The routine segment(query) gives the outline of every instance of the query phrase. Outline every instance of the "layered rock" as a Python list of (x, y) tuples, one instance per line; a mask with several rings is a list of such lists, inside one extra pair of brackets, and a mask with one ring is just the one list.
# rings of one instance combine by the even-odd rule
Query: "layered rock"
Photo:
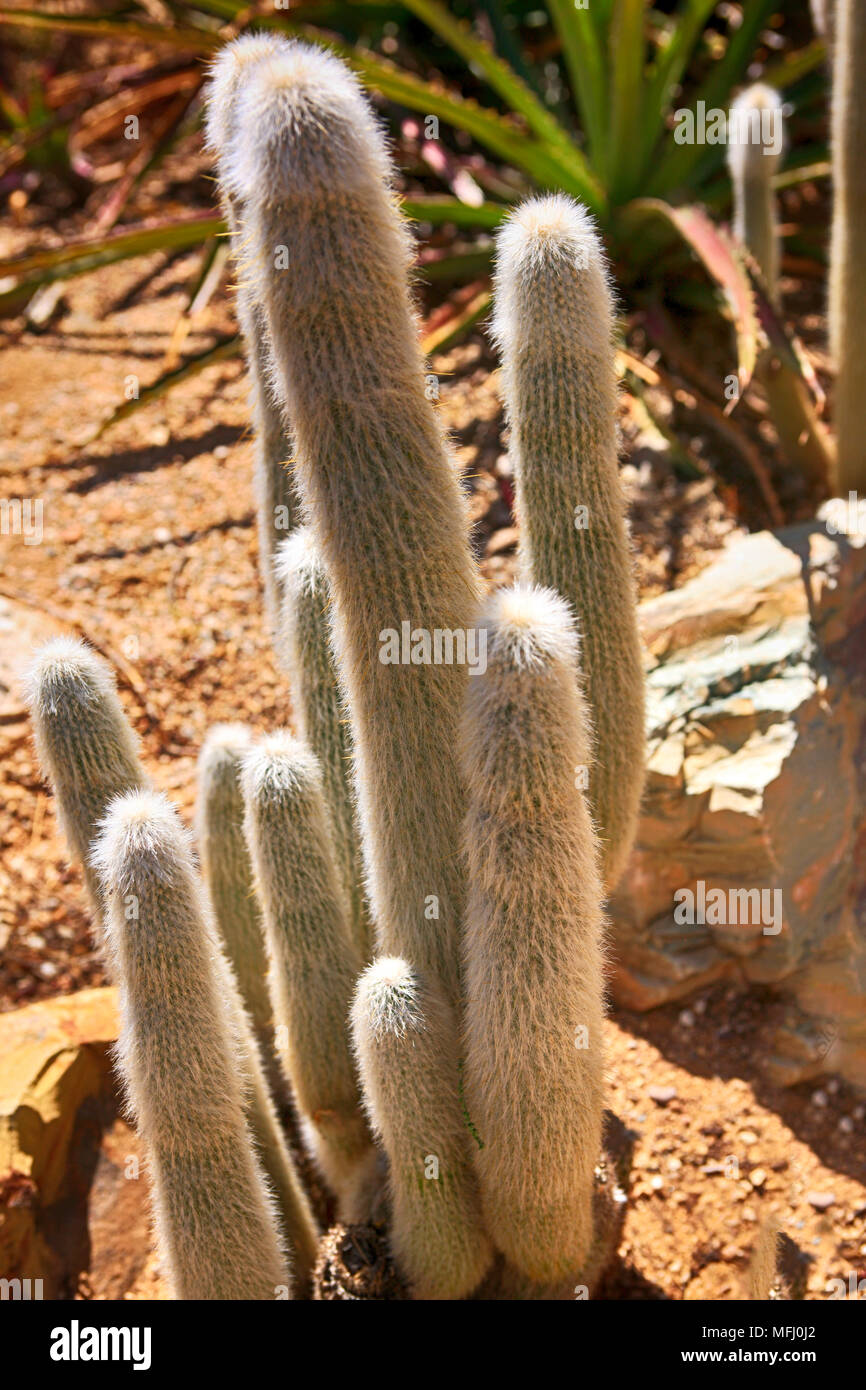
[(648, 654), (648, 777), (635, 853), (611, 906), (617, 952), (614, 992), (618, 1002), (640, 1010), (680, 998), (722, 978), (778, 987), (792, 997), (791, 1023), (770, 1063), (776, 1080), (793, 1082), (829, 1069), (866, 1085), (866, 935), (864, 797), (859, 769), (866, 727), (866, 550), (863, 535), (838, 535), (832, 519), (737, 539), (718, 561), (682, 588), (642, 604), (639, 619)]

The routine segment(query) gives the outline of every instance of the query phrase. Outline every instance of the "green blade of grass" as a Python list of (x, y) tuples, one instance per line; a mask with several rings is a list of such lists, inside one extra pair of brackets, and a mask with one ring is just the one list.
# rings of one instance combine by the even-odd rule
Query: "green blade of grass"
[(405, 200), (402, 205), (406, 215), (419, 222), (426, 222), (432, 225), (452, 224), (461, 228), (493, 229), (504, 219), (508, 209), (496, 203), (486, 202), (477, 207), (467, 205), (454, 198), (444, 197), (417, 197)]

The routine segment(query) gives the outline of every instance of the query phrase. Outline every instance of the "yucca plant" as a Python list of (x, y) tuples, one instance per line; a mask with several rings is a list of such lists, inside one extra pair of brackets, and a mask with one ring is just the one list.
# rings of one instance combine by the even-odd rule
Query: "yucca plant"
[[(447, 258), (449, 275), (478, 277), (490, 268), (488, 236), (518, 198), (534, 191), (566, 192), (594, 212), (636, 295), (658, 282), (659, 242), (675, 255), (684, 242), (725, 297), (736, 333), (740, 391), (748, 384), (758, 352), (755, 300), (761, 293), (727, 239), (719, 235), (698, 201), (720, 209), (726, 199), (722, 144), (678, 143), (675, 110), (697, 118), (702, 109), (725, 108), (761, 50), (761, 34), (779, 4), (760, 0), (716, 14), (718, 0), (683, 0), (665, 17), (640, 0), (549, 0), (546, 10), (511, 0), (487, 0), (480, 26), (477, 5), (408, 0), (387, 8), (364, 0), (293, 6), (289, 13), (256, 12), (237, 0), (196, 0), (184, 10), (186, 21), (137, 22), (124, 15), (44, 16), (0, 9), (0, 22), (38, 37), (47, 29), (95, 37), (133, 37), (147, 52), (172, 58), (170, 77), (142, 78), (139, 105), (168, 81), (171, 101), (195, 97), (203, 55), (211, 55), (240, 27), (250, 24), (320, 43), (339, 54), (396, 112), (409, 110), (443, 128), (444, 144), (453, 146), (455, 133), (469, 138), (494, 164), (472, 164), (472, 197), (465, 193), (467, 166), (462, 156), (435, 160), (449, 185), (445, 195), (411, 199), (406, 210), (428, 224), (448, 223), (483, 235), (480, 244)], [(21, 310), (42, 284), (149, 250), (205, 243), (187, 311), (177, 326), (180, 337), (211, 285), (221, 219), (204, 215), (128, 232), (114, 232), (111, 207), (96, 236), (61, 250), (11, 259), (0, 266), (0, 273), (16, 280), (0, 297), (0, 313)], [(767, 68), (763, 78), (784, 89), (788, 102), (809, 101), (822, 84), (823, 42), (818, 41)], [(175, 362), (135, 401), (121, 403), (100, 428), (116, 423), (213, 362), (240, 349), (239, 339), (225, 339), (179, 365)], [(118, 212), (135, 183), (162, 154), (182, 121), (180, 113), (112, 196)], [(771, 346), (799, 374), (800, 355), (780, 320), (770, 319)], [(483, 290), (451, 317), (449, 333), (465, 332), (490, 302)], [(713, 303), (708, 286), (673, 273), (664, 284), (675, 295), (683, 278), (703, 307)], [(378, 55), (386, 21), (398, 34), (396, 62)], [(806, 148), (796, 156), (811, 175), (824, 150)], [(438, 134), (420, 139), (420, 152), (442, 149)], [(423, 76), (432, 62), (446, 74), (446, 83)], [(534, 50), (543, 47), (547, 62), (541, 64)]]
[[(250, 356), (265, 353), (295, 441), (298, 496), (323, 569), (315, 589), (327, 613), (332, 658), (349, 725), (354, 805), (377, 956), (367, 967), (353, 914), (352, 860), (339, 860), (335, 812), (346, 793), (309, 747), (283, 732), (257, 739), (237, 727), (214, 732), (202, 757), (199, 823), (206, 883), (200, 884), (177, 813), (149, 788), (110, 679), (96, 657), (62, 640), (36, 659), (29, 687), (39, 745), (76, 853), (88, 864), (124, 1025), (118, 1063), (150, 1157), (160, 1246), (176, 1297), (305, 1297), (316, 1227), (264, 1090), (264, 1065), (242, 998), (255, 1009), (261, 1034), (268, 1010), (249, 978), (267, 954), (275, 1046), (292, 1092), (306, 1152), (345, 1220), (374, 1223), (413, 1298), (564, 1298), (597, 1286), (618, 1239), (616, 1173), (603, 1154), (604, 895), (601, 853), (590, 809), (594, 771), (610, 749), (593, 701), (625, 699), (599, 679), (603, 629), (613, 662), (632, 647), (635, 594), (627, 582), (584, 611), (535, 581), (535, 557), (563, 544), (555, 507), (540, 504), (543, 475), (534, 480), (533, 549), (522, 584), (493, 597), (484, 612), (463, 500), (425, 383), (409, 289), (407, 231), (390, 191), (392, 172), (383, 136), (357, 81), (340, 61), (308, 45), (283, 42), (251, 59), (246, 46), (221, 54), (212, 90), (221, 175), (237, 219), (235, 246), (252, 303)], [(596, 346), (600, 409), (613, 413), (609, 294), (590, 217), (561, 195), (524, 216), (574, 230), (584, 254), (563, 264), (553, 246), (542, 277), (524, 286), (528, 331), (552, 292), (586, 316), (601, 296)], [(612, 555), (625, 553), (609, 420), (600, 420), (591, 509)], [(605, 863), (611, 883), (628, 855), (642, 751), (636, 745), (624, 806), (605, 827), (619, 842)], [(298, 663), (322, 661), (320, 643), (291, 645), (291, 680), (303, 701), (309, 684)], [(593, 684), (583, 690), (576, 622), (595, 652)], [(407, 626), (409, 647), (395, 659), (388, 629)], [(539, 389), (554, 382), (556, 362), (533, 362)], [(640, 721), (642, 689), (632, 681), (626, 700)], [(556, 458), (549, 460), (551, 497), (559, 497)], [(554, 391), (567, 434), (576, 423)], [(224, 81), (237, 56), (244, 83)], [(240, 798), (248, 855), (238, 843)], [(261, 910), (250, 909), (251, 878)]]

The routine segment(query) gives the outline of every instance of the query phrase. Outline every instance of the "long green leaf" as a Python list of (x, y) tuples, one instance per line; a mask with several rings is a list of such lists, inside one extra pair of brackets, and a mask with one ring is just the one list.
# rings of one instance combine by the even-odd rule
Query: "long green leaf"
[(488, 246), (443, 256), (423, 262), (418, 268), (418, 275), (432, 283), (455, 283), (489, 273), (493, 257), (492, 247)]
[(197, 244), (210, 236), (223, 233), (226, 226), (220, 217), (213, 214), (161, 223), (153, 227), (137, 228), (82, 242), (73, 242), (61, 247), (0, 260), (0, 278), (11, 276), (26, 276), (33, 272), (45, 272), (40, 283), (50, 279), (67, 278), (115, 261), (162, 250), (174, 250)]
[(512, 69), (481, 39), (474, 35), (466, 22), (456, 18), (437, 0), (403, 0), (404, 5), (443, 39), (470, 65), (474, 65), (484, 76), (491, 88), (517, 113), (521, 115), (534, 135), (542, 141), (562, 151), (564, 157), (579, 168), (585, 177), (591, 177), (586, 161), (555, 117)]
[(577, 8), (573, 0), (548, 0), (548, 9), (559, 37), (576, 107), (587, 138), (591, 158), (596, 169), (603, 174), (606, 166), (608, 115), (606, 104), (606, 88), (607, 80), (604, 54), (593, 16), (588, 8)]
[(490, 21), (495, 47), (518, 75), (522, 77), (526, 85), (540, 97), (541, 87), (537, 73), (534, 69), (528, 54), (524, 52), (514, 29), (510, 28), (506, 22), (502, 0), (477, 0), (477, 7), (484, 12)]
[(703, 209), (695, 206), (673, 207), (661, 200), (642, 198), (629, 203), (623, 210), (623, 219), (661, 218), (686, 243), (718, 287), (723, 290), (730, 310), (736, 336), (740, 393), (745, 391), (753, 374), (757, 358), (759, 327), (753, 286), (741, 254), (731, 239), (714, 224)]
[(242, 352), (242, 341), (239, 334), (224, 338), (203, 352), (185, 360), (181, 365), (164, 373), (153, 383), (141, 391), (138, 398), (125, 401), (108, 416), (86, 440), (87, 447), (102, 436), (106, 431), (166, 394), (176, 386), (188, 380), (215, 363), (235, 357)]
[(658, 55), (643, 102), (642, 171), (647, 167), (663, 129), (671, 93), (681, 81), (697, 42), (718, 0), (686, 0), (685, 9), (679, 14), (667, 44)]
[[(714, 66), (699, 89), (691, 109), (696, 115), (699, 102), (703, 102), (705, 111), (720, 107), (727, 109), (737, 84), (742, 79), (756, 48), (761, 31), (775, 5), (775, 0), (749, 0), (743, 7), (742, 22), (729, 39), (725, 54)], [(649, 192), (660, 195), (685, 184), (705, 156), (705, 147), (698, 144), (676, 144), (671, 137), (666, 155), (661, 162)]]
[(581, 199), (596, 213), (604, 209), (604, 193), (593, 177), (584, 177), (568, 166), (550, 149), (525, 137), (498, 113), (468, 98), (459, 97), (420, 79), (367, 52), (345, 48), (332, 43), (329, 47), (340, 53), (370, 87), (396, 103), (426, 114), (433, 115), (470, 134), (499, 157), (528, 174), (544, 188), (562, 189)]
[(614, 202), (620, 202), (633, 191), (634, 176), (638, 164), (642, 131), (641, 126), (644, 58), (644, 34), (645, 0), (615, 0), (610, 35), (611, 65), (610, 96), (610, 133), (608, 167), (608, 183)]
[(417, 197), (403, 201), (403, 209), (406, 215), (416, 220), (434, 225), (451, 224), (463, 228), (494, 229), (503, 219), (509, 209), (499, 204), (486, 202), (475, 208), (450, 197)]
[(182, 50), (207, 54), (215, 50), (222, 42), (218, 35), (209, 36), (205, 31), (189, 28), (134, 24), (123, 18), (96, 18), (69, 16), (60, 14), (42, 15), (26, 11), (0, 10), (0, 24), (14, 27), (74, 33), (90, 37), (114, 38), (125, 43), (136, 41), (156, 44)]

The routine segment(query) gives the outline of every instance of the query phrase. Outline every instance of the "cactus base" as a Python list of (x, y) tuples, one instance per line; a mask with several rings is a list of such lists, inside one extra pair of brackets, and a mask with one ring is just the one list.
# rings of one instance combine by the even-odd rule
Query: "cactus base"
[(356, 1225), (336, 1224), (322, 1236), (314, 1277), (314, 1301), (403, 1301), (408, 1299), (408, 1293), (396, 1269), (389, 1251), (386, 1231), (382, 1225)]

